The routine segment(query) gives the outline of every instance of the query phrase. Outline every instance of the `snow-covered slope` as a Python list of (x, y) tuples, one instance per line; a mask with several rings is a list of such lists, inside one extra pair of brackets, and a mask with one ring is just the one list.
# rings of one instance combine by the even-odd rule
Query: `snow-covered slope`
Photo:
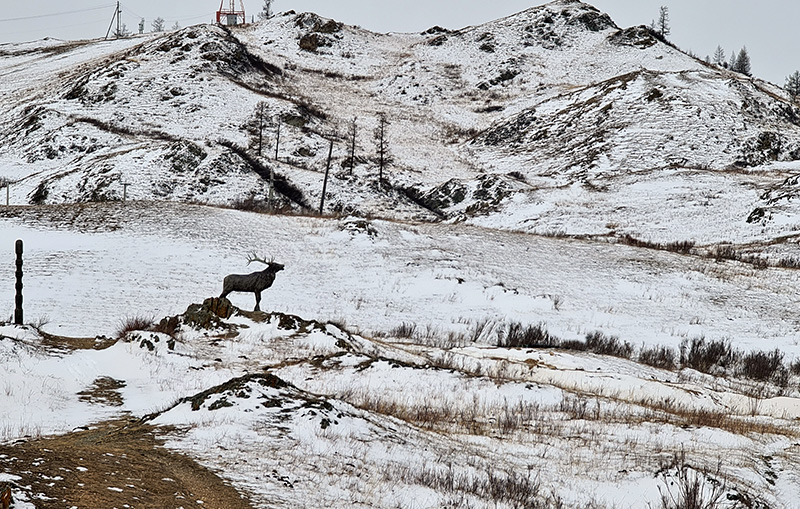
[[(795, 195), (789, 179), (800, 169), (800, 111), (777, 86), (704, 64), (653, 37), (645, 27), (621, 29), (606, 15), (580, 1), (560, 0), (482, 25), (453, 31), (436, 26), (422, 34), (378, 34), (310, 14), (284, 13), (266, 21), (233, 29), (200, 25), (168, 34), (119, 41), (43, 42), (1, 47), (2, 101), (3, 153), (0, 157), (0, 177), (11, 180), (14, 203), (120, 200), (126, 187), (129, 198), (179, 200), (220, 204), (264, 202), (268, 193), (265, 178), (271, 168), (277, 173), (280, 205), (296, 209), (318, 207), (330, 138), (335, 141), (333, 175), (328, 185), (327, 209), (402, 218), (452, 217), (503, 228), (582, 235), (629, 234), (657, 241), (690, 240), (703, 243), (767, 241), (795, 233), (793, 201), (763, 195), (772, 188), (785, 199)], [(384, 186), (377, 182), (372, 132), (382, 112), (390, 120), (389, 141), (394, 160)], [(257, 156), (248, 127), (260, 102), (264, 102), (268, 119), (262, 156)], [(357, 126), (355, 170), (349, 172), (347, 133), (354, 118)], [(282, 124), (278, 161), (273, 160), (276, 121)], [(705, 196), (703, 207), (688, 207), (695, 195)], [(640, 218), (662, 216), (660, 228)]]
[[(43, 329), (0, 325), (2, 374), (0, 442), (65, 432), (124, 414), (156, 425), (167, 446), (188, 453), (247, 495), (255, 507), (541, 507), (653, 507), (662, 492), (697, 478), (704, 491), (718, 488), (725, 497), (789, 508), (798, 497), (797, 420), (800, 416), (798, 376), (785, 373), (785, 380), (751, 380), (718, 365), (717, 377), (687, 367), (657, 368), (635, 361), (642, 349), (663, 346), (676, 351), (683, 340), (730, 341), (741, 351), (781, 349), (784, 365), (798, 360), (796, 271), (752, 268), (749, 264), (571, 239), (541, 237), (449, 224), (410, 225), (394, 221), (276, 216), (173, 203), (101, 204), (0, 209), (0, 238), (25, 238), (26, 315)], [(238, 311), (214, 301), (225, 273), (246, 270), (244, 253), (256, 249), (287, 265), (261, 301), (266, 313), (252, 313), (252, 294), (231, 294)], [(572, 342), (572, 346), (498, 347), (515, 322)], [(18, 501), (42, 498), (26, 479), (37, 466), (23, 468), (15, 455), (0, 456), (0, 477), (12, 480)], [(575, 346), (593, 332), (633, 344), (631, 359), (580, 351)], [(157, 330), (127, 330), (117, 342), (115, 333), (134, 317), (165, 319)], [(11, 287), (0, 291), (0, 302), (12, 302)], [(73, 471), (66, 482), (81, 482), (82, 472)]]

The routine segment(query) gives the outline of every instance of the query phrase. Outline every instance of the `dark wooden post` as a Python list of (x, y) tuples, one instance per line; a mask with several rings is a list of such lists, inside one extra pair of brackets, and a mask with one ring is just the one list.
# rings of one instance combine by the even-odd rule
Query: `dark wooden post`
[(280, 133), (281, 131), (281, 120), (282, 119), (278, 118), (277, 127), (276, 143), (275, 152), (275, 160), (277, 161), (279, 158)]
[(319, 214), (321, 215), (323, 214), (325, 198), (328, 180), (331, 163), (332, 157), (333, 144), (333, 140), (331, 140), (330, 145), (326, 168), (323, 185)]
[(16, 284), (15, 286), (16, 290), (15, 305), (16, 303), (15, 312), (15, 324), (19, 325), (23, 325), (23, 297), (22, 293), (23, 285), (22, 281), (23, 273), (22, 269), (23, 263), (22, 255), (23, 253), (23, 240), (17, 240), (15, 245), (16, 259)]

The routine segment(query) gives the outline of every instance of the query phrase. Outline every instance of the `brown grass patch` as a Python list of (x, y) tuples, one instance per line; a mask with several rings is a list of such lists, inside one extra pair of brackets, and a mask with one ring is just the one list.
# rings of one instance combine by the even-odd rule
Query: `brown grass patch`
[(102, 423), (93, 429), (54, 437), (42, 438), (0, 446), (0, 471), (22, 477), (11, 486), (15, 497), (24, 489), (30, 499), (32, 494), (37, 494), (36, 507), (42, 509), (73, 507), (170, 507), (230, 509), (243, 509), (252, 507), (244, 497), (214, 474), (187, 457), (164, 449), (154, 434), (154, 428), (134, 420), (121, 420)]

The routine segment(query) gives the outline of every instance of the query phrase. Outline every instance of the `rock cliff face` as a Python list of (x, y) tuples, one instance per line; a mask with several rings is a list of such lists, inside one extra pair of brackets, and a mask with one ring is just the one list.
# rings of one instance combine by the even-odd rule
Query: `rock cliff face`
[[(622, 233), (669, 237), (676, 228), (700, 239), (751, 239), (764, 233), (746, 220), (757, 207), (765, 211), (759, 226), (769, 234), (787, 234), (786, 222), (774, 223), (770, 218), (797, 214), (790, 201), (765, 203), (763, 189), (790, 189), (782, 183), (800, 170), (800, 109), (776, 86), (703, 63), (654, 38), (646, 27), (619, 28), (606, 14), (583, 2), (560, 0), (482, 25), (456, 30), (435, 27), (421, 34), (377, 34), (312, 14), (283, 13), (267, 21), (233, 29), (203, 26), (127, 40), (55, 44), (51, 41), (0, 47), (0, 71), (13, 78), (0, 88), (5, 109), (0, 115), (5, 152), (0, 155), (0, 177), (13, 181), (12, 191), (17, 204), (120, 200), (126, 186), (129, 199), (181, 200), (266, 210), (270, 173), (276, 180), (273, 209), (308, 210), (320, 202), (329, 138), (335, 141), (327, 200), (329, 211), (410, 219), (460, 218), (495, 227), (580, 234)], [(690, 195), (654, 193), (641, 200), (641, 189), (690, 186), (700, 194), (722, 193), (743, 206), (727, 212), (712, 198), (702, 213), (680, 218)], [(393, 161), (385, 183), (378, 183), (372, 133), (382, 112), (390, 119), (389, 146)], [(640, 226), (659, 213), (668, 224), (659, 230)], [(735, 226), (724, 231), (708, 227), (716, 221)], [(582, 211), (592, 202), (591, 219)]]

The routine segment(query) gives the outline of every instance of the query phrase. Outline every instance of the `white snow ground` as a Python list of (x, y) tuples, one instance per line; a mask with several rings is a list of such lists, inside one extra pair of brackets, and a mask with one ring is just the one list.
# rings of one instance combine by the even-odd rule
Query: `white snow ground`
[[(637, 344), (677, 346), (686, 337), (727, 338), (744, 350), (781, 348), (789, 360), (797, 358), (796, 270), (754, 269), (751, 265), (617, 245), (501, 232), (469, 226), (271, 216), (199, 206), (133, 202), (5, 210), (0, 228), (3, 244), (24, 238), (26, 314), (50, 333), (79, 336), (113, 335), (127, 316), (162, 317), (181, 313), (191, 303), (217, 294), (225, 273), (246, 271), (245, 254), (253, 249), (287, 265), (262, 300), (262, 308), (324, 322), (331, 319), (361, 336), (349, 337), (334, 326), (280, 328), (276, 318), (262, 325), (240, 316), (229, 321), (246, 327), (233, 339), (214, 339), (214, 333), (184, 329), (173, 352), (161, 340), (153, 352), (139, 344), (154, 333), (143, 333), (102, 351), (53, 352), (43, 348), (35, 331), (7, 326), (0, 330), (4, 369), (0, 405), (14, 410), (3, 418), (3, 439), (63, 432), (124, 412), (143, 417), (238, 376), (268, 372), (293, 385), (272, 389), (250, 379), (233, 392), (213, 395), (194, 412), (186, 401), (163, 413), (154, 423), (184, 426), (187, 432), (168, 436), (168, 445), (191, 453), (251, 496), (258, 507), (301, 507), (323, 503), (333, 507), (494, 507), (482, 481), (503, 479), (569, 505), (645, 507), (656, 502), (671, 460), (683, 450), (694, 468), (720, 469), (729, 489), (756, 495), (773, 506), (788, 507), (798, 495), (795, 422), (800, 416), (796, 377), (785, 391), (683, 371), (664, 371), (620, 359), (548, 349), (523, 350), (495, 348), (491, 325), (511, 320), (544, 326), (563, 339), (579, 339), (595, 329)], [(102, 375), (124, 381), (122, 408), (83, 403), (76, 394)], [(686, 424), (706, 411), (728, 424)], [(466, 338), (483, 319), (491, 323), (475, 343)], [(397, 337), (398, 325), (415, 324), (415, 338)], [(232, 294), (234, 304), (250, 310), (253, 296)], [(12, 303), (12, 290), (6, 288), (0, 300)], [(514, 507), (515, 499), (500, 500), (500, 507)], [(728, 419), (750, 423), (740, 431)]]

